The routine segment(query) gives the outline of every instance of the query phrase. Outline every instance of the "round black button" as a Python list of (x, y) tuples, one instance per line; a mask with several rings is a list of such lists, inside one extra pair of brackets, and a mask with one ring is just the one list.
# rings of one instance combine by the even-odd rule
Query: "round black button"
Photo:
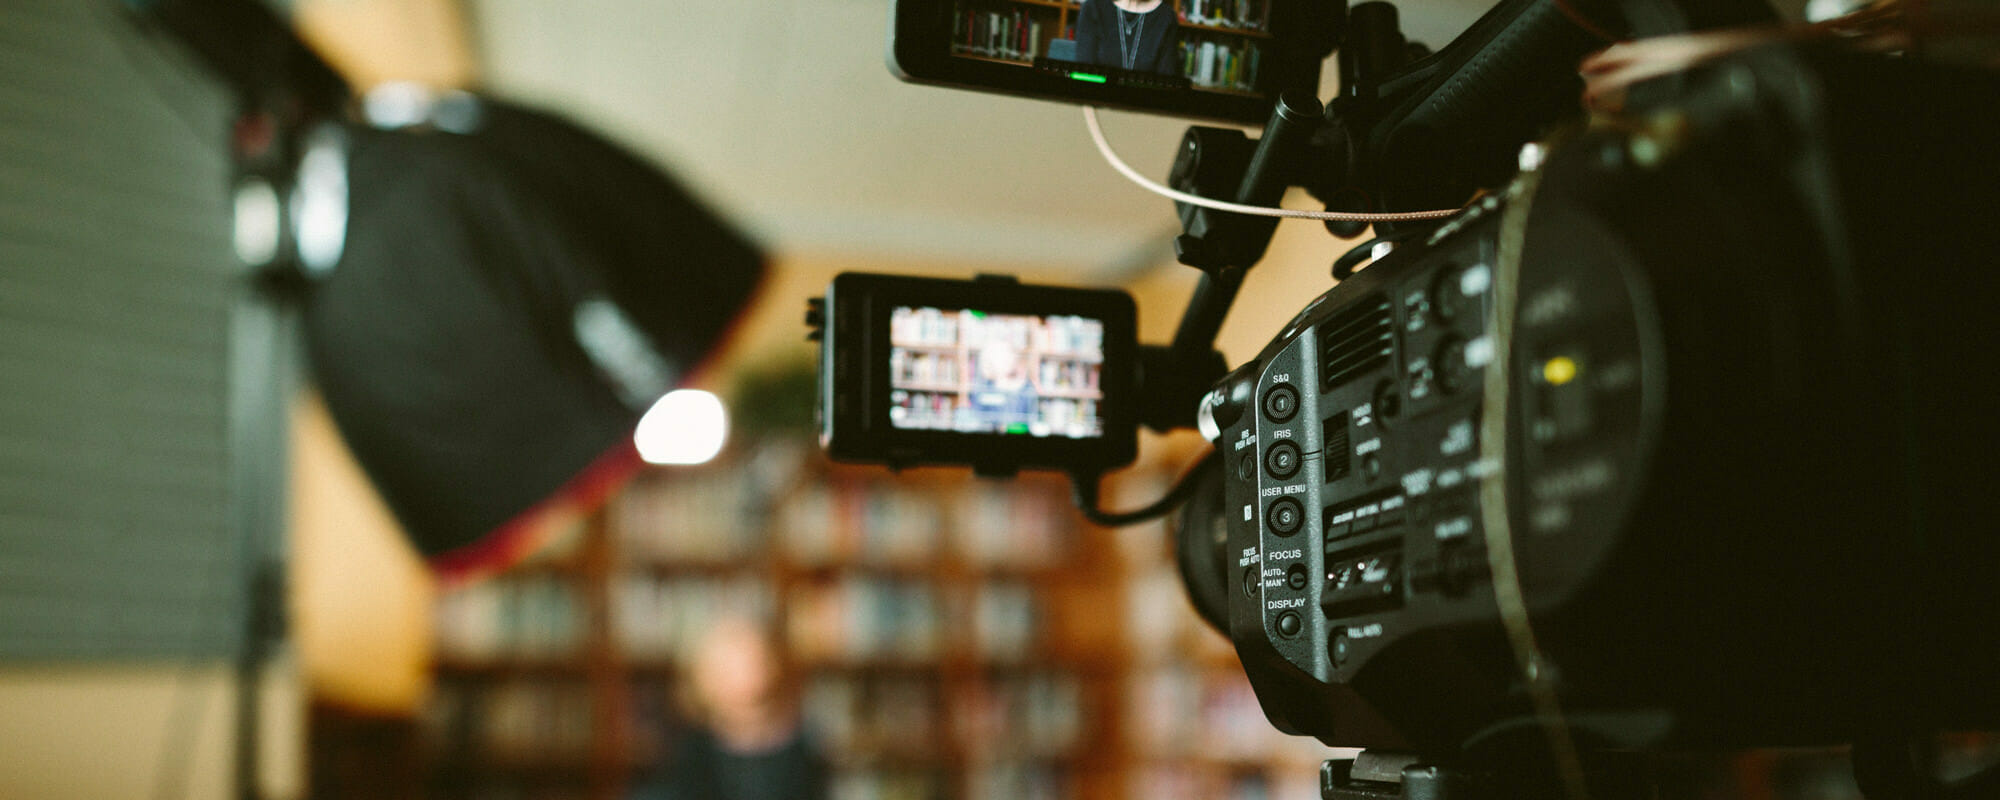
[(1292, 441), (1284, 440), (1276, 443), (1266, 453), (1264, 459), (1265, 467), (1272, 477), (1281, 480), (1289, 479), (1299, 471), (1301, 464), (1301, 455), (1299, 447)]
[(1303, 627), (1302, 620), (1296, 612), (1288, 611), (1280, 615), (1277, 621), (1277, 629), (1282, 636), (1289, 637), (1297, 636), (1301, 632)]
[(1283, 497), (1271, 503), (1267, 508), (1266, 521), (1271, 530), (1281, 536), (1289, 536), (1295, 533), (1301, 528), (1304, 518), (1303, 507), (1297, 499), (1292, 497)]
[(1254, 479), (1255, 475), (1255, 467), (1256, 461), (1254, 455), (1250, 454), (1245, 454), (1238, 460), (1236, 473), (1239, 480), (1248, 481)]
[(1307, 586), (1309, 579), (1309, 574), (1303, 565), (1295, 564), (1287, 570), (1287, 585), (1296, 590), (1304, 590)]
[(1351, 655), (1351, 645), (1348, 637), (1343, 634), (1336, 634), (1330, 646), (1331, 654), (1335, 665), (1344, 665), (1349, 659)]
[(1282, 423), (1290, 420), (1298, 412), (1299, 396), (1297, 391), (1291, 384), (1278, 384), (1266, 392), (1263, 401), (1263, 413), (1274, 422)]
[(1259, 567), (1253, 566), (1245, 569), (1242, 580), (1242, 587), (1246, 597), (1256, 597), (1260, 576)]
[(1362, 458), (1362, 471), (1366, 480), (1373, 481), (1381, 477), (1383, 469), (1380, 459), (1372, 453)]
[(1383, 380), (1378, 383), (1373, 393), (1372, 404), (1375, 415), (1378, 419), (1393, 419), (1401, 413), (1401, 396), (1392, 380)]

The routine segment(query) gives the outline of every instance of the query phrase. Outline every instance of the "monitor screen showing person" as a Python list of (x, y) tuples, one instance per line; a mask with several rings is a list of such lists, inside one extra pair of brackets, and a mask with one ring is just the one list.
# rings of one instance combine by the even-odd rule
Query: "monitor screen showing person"
[(896, 428), (1051, 437), (1084, 438), (1103, 436), (1104, 321), (1073, 315), (1029, 315), (990, 313), (979, 310), (900, 306), (892, 311), (890, 323), (890, 424)]

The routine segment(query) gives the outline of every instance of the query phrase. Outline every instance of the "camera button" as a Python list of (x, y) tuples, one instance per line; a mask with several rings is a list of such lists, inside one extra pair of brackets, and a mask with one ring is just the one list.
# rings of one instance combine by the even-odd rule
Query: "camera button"
[(1281, 635), (1289, 638), (1299, 635), (1303, 629), (1303, 623), (1297, 612), (1288, 611), (1278, 616), (1276, 628)]
[(1272, 477), (1281, 480), (1289, 479), (1298, 473), (1301, 465), (1301, 453), (1297, 444), (1288, 440), (1276, 442), (1266, 453), (1264, 459), (1265, 467)]
[(1289, 536), (1298, 532), (1304, 523), (1304, 509), (1295, 497), (1283, 497), (1271, 503), (1266, 512), (1266, 521), (1271, 530), (1280, 536)]
[(1300, 399), (1297, 391), (1291, 384), (1278, 384), (1267, 391), (1263, 399), (1263, 410), (1266, 416), (1274, 422), (1283, 423), (1293, 418), (1297, 413)]

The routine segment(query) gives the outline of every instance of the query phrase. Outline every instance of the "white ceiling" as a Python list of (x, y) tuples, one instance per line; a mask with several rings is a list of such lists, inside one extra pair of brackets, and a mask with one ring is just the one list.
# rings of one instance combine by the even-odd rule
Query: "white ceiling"
[[(1170, 203), (1131, 186), (1101, 162), (1073, 106), (904, 84), (891, 77), (882, 61), (890, 0), (470, 0), (488, 87), (510, 96), (563, 110), (669, 165), (776, 249), (786, 254), (940, 264), (1010, 265), (1024, 271), (1063, 271), (1106, 281), (1167, 258), (1175, 223)], [(1163, 177), (1186, 121), (1116, 112), (1105, 115), (1107, 132), (1123, 156), (1146, 174)], [(1412, 0), (1401, 5), (1410, 37), (1439, 45), (1472, 21), (1492, 0)]]

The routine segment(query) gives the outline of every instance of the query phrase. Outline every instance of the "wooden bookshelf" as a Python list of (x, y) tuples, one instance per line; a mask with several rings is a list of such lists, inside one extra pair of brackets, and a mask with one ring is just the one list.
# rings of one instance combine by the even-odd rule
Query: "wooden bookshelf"
[[(724, 605), (767, 613), (799, 663), (807, 718), (827, 752), (842, 797), (1226, 798), (1294, 795), (1310, 785), (1325, 751), (1314, 742), (1280, 735), (1265, 721), (1229, 644), (1188, 608), (1164, 527), (1101, 531), (1077, 522), (1062, 478), (1040, 474), (997, 483), (948, 470), (887, 471), (831, 465), (797, 448), (781, 459), (743, 455), (731, 462), (694, 470), (648, 472), (581, 529), (565, 555), (446, 597), (441, 614), (440, 696), (422, 726), (427, 794), (438, 797), (614, 798), (656, 759), (667, 734), (661, 726), (683, 654), (704, 616)], [(1163, 470), (1127, 472), (1107, 487), (1107, 503), (1127, 507), (1158, 495), (1192, 453), (1182, 453)], [(581, 627), (574, 638), (550, 629), (553, 619)]]
[(440, 601), (439, 695), (421, 725), (427, 788), (432, 796), (622, 797), (633, 778), (659, 754), (661, 709), (701, 616), (722, 605), (762, 609), (787, 641), (801, 668), (807, 717), (825, 746), (842, 796), (1011, 797), (1022, 786), (1078, 798), (1122, 798), (1123, 650), (1090, 617), (1118, 618), (1117, 566), (1102, 533), (1081, 531), (1067, 505), (1067, 485), (1049, 475), (991, 484), (951, 470), (918, 470), (896, 477), (877, 469), (839, 467), (797, 451), (773, 478), (768, 457), (753, 469), (750, 456), (704, 469), (648, 472), (583, 527), (566, 555), (448, 595)]

